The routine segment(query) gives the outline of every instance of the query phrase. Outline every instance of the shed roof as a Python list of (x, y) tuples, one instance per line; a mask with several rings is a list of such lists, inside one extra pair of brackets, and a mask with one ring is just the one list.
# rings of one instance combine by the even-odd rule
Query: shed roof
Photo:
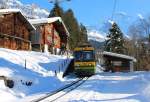
[(37, 19), (32, 19), (28, 20), (32, 23), (30, 24), (36, 25), (40, 24), (53, 23), (59, 21), (62, 25), (67, 35), (69, 36), (69, 33), (62, 19), (60, 18), (62, 17), (53, 17), (49, 18), (45, 18)]
[(0, 9), (0, 15), (14, 13), (18, 13), (21, 20), (26, 24), (28, 29), (31, 31), (36, 29), (28, 20), (19, 9)]
[(131, 60), (135, 62), (136, 62), (136, 59), (134, 57), (122, 54), (115, 53), (111, 52), (104, 51), (103, 54), (104, 55), (115, 57), (126, 59)]

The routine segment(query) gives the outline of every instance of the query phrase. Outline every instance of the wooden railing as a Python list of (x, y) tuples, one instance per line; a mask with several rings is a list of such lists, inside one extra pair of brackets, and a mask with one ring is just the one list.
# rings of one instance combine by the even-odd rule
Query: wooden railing
[(12, 38), (20, 40), (26, 42), (31, 43), (31, 41), (24, 39), (20, 37), (12, 36), (13, 35), (4, 34), (0, 33), (0, 37), (1, 36)]
[(0, 33), (0, 43), (1, 41), (0, 45), (1, 47), (8, 48), (15, 50), (31, 50), (31, 41), (27, 40), (23, 38), (14, 36), (7, 34)]

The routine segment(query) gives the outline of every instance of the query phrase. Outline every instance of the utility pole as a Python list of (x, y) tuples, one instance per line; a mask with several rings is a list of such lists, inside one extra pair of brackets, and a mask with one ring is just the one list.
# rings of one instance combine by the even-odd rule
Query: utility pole
[(148, 41), (150, 45), (150, 34), (148, 34)]

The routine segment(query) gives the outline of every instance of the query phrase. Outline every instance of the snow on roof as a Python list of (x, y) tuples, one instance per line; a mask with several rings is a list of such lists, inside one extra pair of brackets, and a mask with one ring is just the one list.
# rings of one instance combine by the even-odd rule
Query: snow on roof
[(0, 9), (0, 14), (4, 14), (15, 13), (20, 12), (20, 10), (18, 9)]
[(68, 36), (69, 34), (69, 33), (62, 19), (60, 18), (62, 17), (50, 17), (52, 18), (48, 18), (34, 19), (30, 19), (29, 22), (32, 22), (30, 23), (34, 25), (39, 24), (52, 23), (57, 21), (61, 22)]
[(53, 18), (48, 18), (34, 19), (30, 19), (29, 21), (33, 24), (41, 24), (48, 23), (52, 23), (57, 21), (62, 22), (62, 19), (59, 17), (51, 17)]
[(27, 19), (23, 14), (21, 11), (22, 10), (16, 9), (0, 9), (0, 15), (4, 14), (15, 13), (20, 13), (23, 17), (25, 21), (26, 21), (30, 28), (32, 28), (32, 30), (36, 30), (36, 29)]
[(103, 55), (107, 55), (117, 57), (131, 60), (135, 62), (136, 62), (136, 59), (133, 57), (127, 55), (121, 54), (110, 52), (105, 51), (104, 50)]

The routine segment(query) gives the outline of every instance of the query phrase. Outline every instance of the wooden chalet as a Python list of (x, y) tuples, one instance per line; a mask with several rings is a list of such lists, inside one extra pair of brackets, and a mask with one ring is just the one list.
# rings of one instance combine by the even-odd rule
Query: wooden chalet
[(29, 20), (31, 23), (32, 24), (36, 27), (36, 31), (33, 33), (31, 37), (32, 45), (33, 50), (37, 51), (48, 52), (55, 53), (55, 54), (59, 52), (59, 51), (62, 47), (63, 45), (64, 49), (67, 48), (68, 40), (69, 33), (64, 24), (61, 18), (59, 17), (53, 17), (51, 18), (34, 19)]
[(29, 50), (31, 49), (31, 45), (30, 36), (31, 32), (35, 30), (34, 26), (32, 26), (32, 25), (20, 11), (21, 10), (15, 9), (0, 9), (0, 47), (7, 48), (15, 50)]
[(133, 57), (121, 54), (120, 54), (109, 52), (104, 51), (102, 54), (103, 55), (103, 59), (105, 64), (106, 71), (109, 71), (110, 70), (114, 72), (124, 72), (133, 71), (134, 69), (133, 61), (134, 62), (136, 62), (136, 59)]

